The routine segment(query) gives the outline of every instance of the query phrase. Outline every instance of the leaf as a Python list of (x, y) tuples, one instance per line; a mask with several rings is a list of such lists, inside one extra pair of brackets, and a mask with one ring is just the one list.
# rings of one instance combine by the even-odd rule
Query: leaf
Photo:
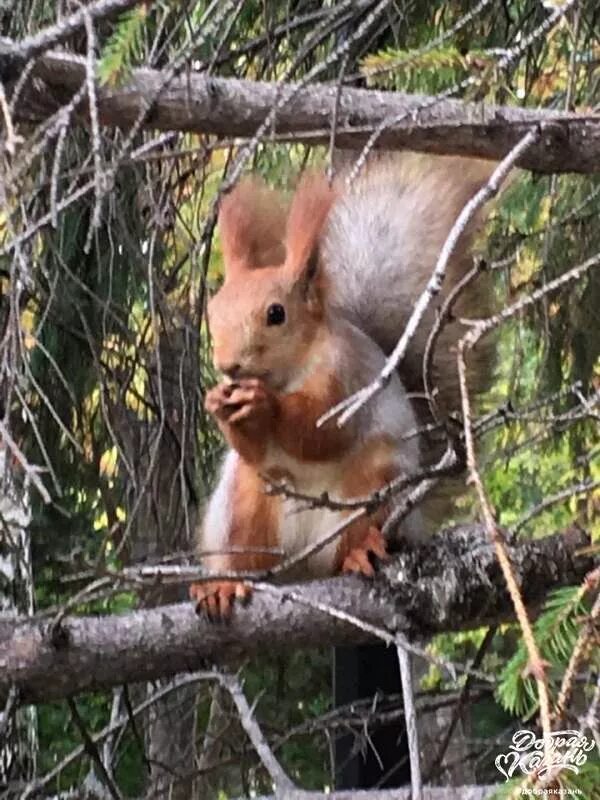
[(98, 65), (98, 77), (101, 84), (115, 87), (125, 82), (131, 73), (133, 62), (137, 53), (141, 50), (141, 40), (148, 12), (146, 6), (143, 4), (123, 14), (116, 26), (114, 32), (104, 47)]
[[(580, 586), (561, 587), (552, 593), (546, 603), (544, 611), (534, 624), (534, 634), (542, 659), (550, 663), (550, 681), (556, 673), (561, 673), (568, 662), (579, 634), (580, 626), (579, 617), (586, 614), (588, 609), (584, 589)], [(528, 662), (528, 655), (524, 643), (520, 642), (517, 650), (502, 672), (497, 692), (498, 699), (505, 709), (516, 716), (525, 717), (530, 715), (537, 709), (538, 701), (534, 678), (523, 676)]]
[(457, 83), (468, 74), (477, 73), (494, 73), (495, 60), (489, 53), (482, 50), (472, 49), (465, 55), (456, 46), (444, 46), (430, 49), (424, 48), (403, 50), (389, 49), (364, 57), (360, 68), (370, 85), (413, 91), (417, 90), (435, 92)]

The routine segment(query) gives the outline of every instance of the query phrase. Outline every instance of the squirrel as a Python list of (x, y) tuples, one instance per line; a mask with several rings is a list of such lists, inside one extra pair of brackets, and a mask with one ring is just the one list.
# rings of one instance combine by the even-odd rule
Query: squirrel
[[(376, 378), (409, 319), (414, 303), (426, 286), (448, 233), (466, 202), (488, 181), (494, 165), (473, 158), (388, 154), (372, 157), (354, 181), (345, 181), (349, 171), (343, 169), (331, 184), (324, 174), (312, 172), (302, 176), (290, 203), (255, 177), (244, 178), (221, 202), (218, 221), (225, 271), (224, 283), (207, 305), (214, 364), (224, 379), (206, 394), (205, 403), (229, 446), (216, 487), (208, 503), (200, 533), (201, 558), (208, 571), (218, 573), (270, 569), (331, 532), (351, 512), (317, 505), (302, 509), (284, 494), (266, 491), (265, 480), (286, 485), (302, 494), (347, 500), (368, 495), (398, 477), (414, 474), (440, 457), (429, 437), (415, 435), (431, 418), (422, 378), (424, 350), (440, 304), (472, 264), (471, 244), (482, 214), (466, 228), (450, 260), (441, 294), (429, 307), (409, 345), (409, 352), (387, 385), (341, 427), (333, 420), (318, 428), (317, 422), (330, 408)], [(372, 556), (385, 560), (387, 551), (381, 527), (395, 504), (393, 499), (369, 515), (354, 520), (341, 535), (284, 573), (285, 580), (328, 576), (342, 571), (373, 575)], [(446, 415), (461, 408), (455, 354), (457, 341), (464, 332), (460, 317), (485, 315), (491, 308), (491, 284), (484, 272), (461, 293), (438, 340), (431, 369), (437, 407)], [(252, 587), (242, 580), (216, 579), (191, 585), (190, 595), (199, 610), (216, 620), (229, 617), (234, 599), (247, 600)], [(402, 523), (401, 536), (413, 539), (421, 537), (429, 515), (436, 522), (435, 501), (424, 500)], [(489, 382), (492, 360), (484, 347), (469, 375), (469, 388), (477, 392)]]

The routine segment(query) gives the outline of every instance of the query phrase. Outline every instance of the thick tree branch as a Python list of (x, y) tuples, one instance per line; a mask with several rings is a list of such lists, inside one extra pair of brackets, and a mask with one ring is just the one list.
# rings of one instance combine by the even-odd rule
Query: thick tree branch
[[(190, 602), (112, 616), (64, 618), (58, 632), (46, 621), (0, 617), (0, 702), (16, 686), (23, 701), (45, 701), (130, 682), (154, 679), (198, 668), (206, 657), (215, 660), (262, 651), (329, 644), (341, 645), (370, 640), (368, 634), (353, 625), (286, 597), (286, 586), (278, 593), (257, 593), (248, 608), (237, 607), (230, 625), (218, 626), (197, 617)], [(350, 577), (290, 586), (295, 595), (345, 611), (370, 624), (412, 637), (479, 626), (512, 618), (512, 607), (493, 549), (478, 526), (464, 526), (436, 535), (425, 544), (398, 554), (373, 582)], [(577, 552), (588, 544), (587, 535), (579, 529), (511, 547), (509, 552), (527, 604), (537, 606), (552, 588), (580, 581), (594, 565), (592, 557)]]
[[(244, 80), (216, 78), (193, 73), (174, 77), (163, 89), (164, 76), (157, 70), (137, 69), (125, 85), (112, 89), (105, 87), (98, 92), (99, 114), (103, 125), (129, 128), (154, 96), (158, 95), (144, 124), (146, 128), (192, 132), (231, 137), (252, 137), (276, 104), (280, 105), (273, 132), (279, 139), (325, 143), (330, 140), (332, 116), (335, 110), (337, 124), (336, 143), (337, 147), (358, 147), (363, 145), (375, 128), (387, 122), (376, 145), (391, 149), (406, 148), (440, 154), (457, 154), (501, 160), (533, 126), (540, 126), (542, 134), (537, 142), (521, 156), (518, 165), (541, 173), (570, 172), (592, 173), (600, 171), (600, 114), (578, 115), (512, 107), (502, 107), (393, 92), (375, 91), (318, 84), (302, 87)], [(32, 68), (30, 82), (15, 111), (18, 119), (39, 120), (70, 100), (85, 81), (85, 60), (68, 54), (49, 54), (39, 58)], [(0, 76), (6, 84), (16, 80), (23, 66), (5, 42), (0, 51)], [(79, 118), (85, 122), (87, 118), (85, 113)]]

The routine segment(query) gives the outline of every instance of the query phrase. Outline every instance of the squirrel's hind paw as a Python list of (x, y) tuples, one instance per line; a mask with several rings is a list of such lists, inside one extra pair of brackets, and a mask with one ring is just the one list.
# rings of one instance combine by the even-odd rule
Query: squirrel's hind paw
[(351, 548), (343, 560), (341, 568), (341, 573), (354, 573), (362, 574), (368, 577), (372, 577), (375, 571), (370, 556), (372, 555), (381, 560), (386, 560), (390, 557), (387, 552), (385, 540), (381, 532), (373, 526), (371, 526), (362, 540), (359, 544)]
[(190, 598), (196, 602), (196, 614), (204, 615), (212, 622), (227, 622), (231, 617), (233, 604), (236, 599), (243, 604), (249, 601), (252, 590), (250, 585), (241, 581), (210, 581), (208, 582), (191, 584), (189, 591)]

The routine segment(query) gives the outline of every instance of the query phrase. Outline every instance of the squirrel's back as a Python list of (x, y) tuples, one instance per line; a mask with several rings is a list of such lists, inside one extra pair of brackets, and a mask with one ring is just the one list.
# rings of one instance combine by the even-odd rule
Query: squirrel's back
[[(337, 179), (338, 196), (331, 210), (321, 242), (321, 259), (326, 274), (328, 301), (335, 313), (344, 315), (373, 338), (387, 354), (391, 351), (402, 333), (418, 298), (428, 282), (447, 236), (464, 206), (489, 178), (494, 166), (490, 162), (465, 158), (386, 153), (371, 160), (357, 177), (347, 185), (347, 171), (342, 170)], [(407, 390), (418, 393), (423, 391), (422, 372), (424, 351), (438, 309), (446, 296), (472, 265), (471, 247), (473, 235), (481, 221), (481, 215), (476, 215), (461, 237), (449, 262), (442, 291), (431, 303), (410, 345), (399, 373)], [(460, 408), (455, 345), (466, 329), (458, 322), (451, 322), (445, 326), (437, 344), (432, 370), (432, 384), (437, 391), (440, 408), (446, 412)], [(481, 274), (461, 295), (453, 310), (454, 318), (486, 316), (490, 312), (492, 294), (488, 275)], [(489, 383), (492, 361), (490, 350), (482, 347), (470, 365), (470, 388), (478, 392)]]

